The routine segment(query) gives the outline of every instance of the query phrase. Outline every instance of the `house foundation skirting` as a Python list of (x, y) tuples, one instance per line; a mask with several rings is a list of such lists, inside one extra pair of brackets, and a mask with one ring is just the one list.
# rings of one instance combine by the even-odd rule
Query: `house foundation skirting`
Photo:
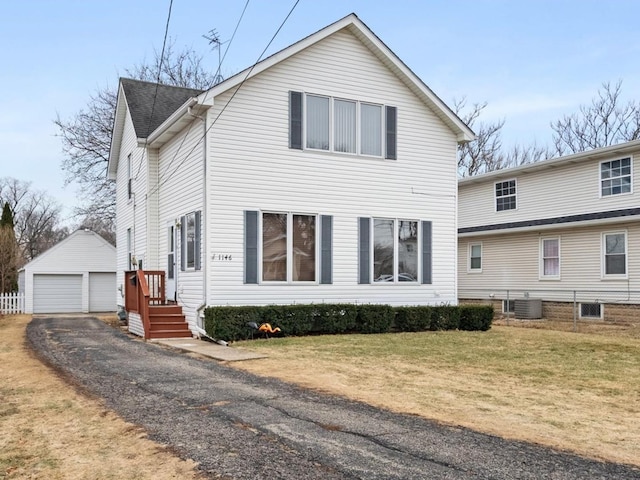
[[(640, 322), (640, 305), (636, 304), (610, 303), (601, 302), (601, 317), (580, 317), (580, 302), (576, 306), (577, 310), (575, 318), (580, 321), (601, 321), (614, 324), (626, 324)], [(543, 301), (542, 302), (542, 319), (553, 321), (574, 321), (574, 302)], [(459, 304), (471, 304), (492, 305), (494, 310), (495, 318), (506, 317), (507, 313), (503, 311), (503, 299), (460, 299)], [(512, 311), (509, 315), (514, 319), (514, 314)]]

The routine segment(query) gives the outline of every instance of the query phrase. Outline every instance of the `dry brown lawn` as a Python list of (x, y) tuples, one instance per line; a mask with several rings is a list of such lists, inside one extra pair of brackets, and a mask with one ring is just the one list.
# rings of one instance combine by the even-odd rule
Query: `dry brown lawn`
[(126, 422), (102, 406), (100, 402), (77, 392), (34, 356), (25, 345), (25, 327), (32, 317), (25, 315), (0, 317), (0, 479), (150, 479), (158, 480), (203, 478), (197, 474), (195, 462), (183, 461), (162, 445), (149, 440), (141, 429)]
[(415, 414), (447, 424), (463, 426), (499, 436), (542, 444), (603, 460), (640, 465), (640, 326), (579, 325), (579, 332), (574, 334), (572, 323), (518, 322), (512, 320), (508, 325), (495, 325), (489, 332), (432, 332), (379, 335), (351, 335), (287, 338), (242, 342), (237, 345), (269, 355), (266, 359), (241, 362), (232, 365), (260, 375), (275, 377), (310, 388), (343, 396), (395, 411)]

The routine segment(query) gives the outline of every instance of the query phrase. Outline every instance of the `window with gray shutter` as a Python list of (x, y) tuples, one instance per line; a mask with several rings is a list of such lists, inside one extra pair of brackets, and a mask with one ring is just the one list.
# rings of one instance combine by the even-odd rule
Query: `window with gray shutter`
[(194, 251), (194, 266), (195, 270), (201, 270), (201, 211), (197, 211), (195, 214), (195, 228)]
[(370, 274), (370, 218), (366, 217), (361, 217), (358, 219), (359, 241), (359, 250), (358, 263), (359, 267), (358, 272), (358, 284), (367, 284), (371, 283)]
[(258, 211), (244, 211), (244, 284), (258, 284)]
[(289, 118), (290, 124), (289, 147), (293, 149), (302, 149), (302, 92), (289, 91)]
[(320, 284), (332, 284), (332, 216), (326, 215), (320, 216), (321, 228), (321, 248), (320, 271)]
[(386, 151), (385, 158), (390, 159), (397, 159), (397, 107), (387, 106), (385, 110), (386, 138)]
[(421, 221), (422, 229), (422, 284), (432, 284), (432, 221)]

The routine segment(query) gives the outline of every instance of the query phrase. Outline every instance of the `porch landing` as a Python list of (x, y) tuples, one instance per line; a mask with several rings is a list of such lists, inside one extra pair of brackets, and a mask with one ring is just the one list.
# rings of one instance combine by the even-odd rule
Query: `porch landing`
[(188, 353), (192, 353), (208, 357), (220, 361), (239, 361), (265, 358), (267, 356), (238, 348), (225, 346), (210, 342), (193, 338), (189, 339), (185, 338), (170, 338), (160, 339), (156, 338), (149, 341)]

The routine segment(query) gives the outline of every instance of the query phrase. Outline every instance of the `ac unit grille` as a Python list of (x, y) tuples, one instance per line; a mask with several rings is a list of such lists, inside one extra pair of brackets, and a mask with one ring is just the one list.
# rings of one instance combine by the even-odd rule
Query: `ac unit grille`
[(541, 299), (532, 299), (515, 299), (515, 317), (522, 319), (542, 319), (542, 303)]

